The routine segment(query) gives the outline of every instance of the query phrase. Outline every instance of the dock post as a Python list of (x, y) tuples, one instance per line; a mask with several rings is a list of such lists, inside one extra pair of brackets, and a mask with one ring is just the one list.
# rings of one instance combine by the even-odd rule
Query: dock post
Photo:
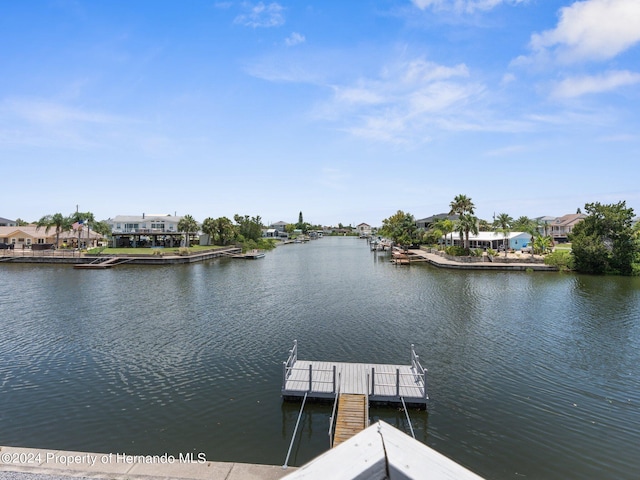
[(375, 390), (375, 369), (376, 368), (372, 367), (371, 372), (371, 394), (373, 397)]
[(283, 361), (283, 379), (282, 388), (284, 391), (286, 384), (286, 371), (287, 367), (286, 366), (287, 362)]
[(313, 391), (312, 390), (312, 364), (310, 364), (309, 367), (309, 392)]
[(396, 372), (396, 396), (399, 397), (400, 387), (400, 371), (397, 367)]
[(335, 395), (336, 391), (336, 365), (333, 365), (333, 392)]
[(423, 375), (423, 383), (424, 393), (424, 397), (425, 401), (428, 397), (427, 390), (427, 372), (428, 371), (424, 370)]

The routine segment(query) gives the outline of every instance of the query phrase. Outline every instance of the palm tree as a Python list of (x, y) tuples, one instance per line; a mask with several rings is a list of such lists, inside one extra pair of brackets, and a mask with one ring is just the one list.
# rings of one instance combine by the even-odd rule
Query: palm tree
[(552, 243), (552, 238), (549, 236), (544, 236), (540, 235), (535, 238), (534, 243), (534, 248), (537, 253), (543, 254), (551, 247)]
[(460, 216), (458, 223), (459, 223), (459, 227), (463, 232), (465, 237), (464, 242), (464, 248), (468, 251), (470, 248), (470, 243), (469, 239), (470, 233), (477, 235), (479, 230), (478, 227), (478, 218), (470, 214), (464, 214)]
[(494, 222), (494, 226), (496, 227), (496, 231), (503, 233), (504, 237), (503, 244), (505, 255), (506, 258), (507, 254), (507, 238), (510, 232), (510, 226), (514, 219), (506, 213), (500, 213)]
[(194, 218), (190, 215), (185, 215), (178, 223), (178, 231), (186, 233), (186, 242), (185, 246), (188, 247), (190, 246), (190, 240), (191, 232), (197, 232), (198, 228), (198, 224)]
[(447, 218), (443, 218), (438, 220), (433, 223), (432, 228), (436, 229), (441, 231), (443, 236), (445, 237), (445, 244), (446, 246), (446, 236), (454, 231), (454, 222)]
[(40, 218), (36, 224), (37, 229), (45, 227), (45, 234), (47, 234), (51, 228), (51, 227), (55, 227), (56, 239), (56, 248), (59, 248), (59, 239), (60, 233), (62, 233), (71, 230), (72, 220), (68, 217), (64, 217), (61, 213), (57, 213), (52, 215), (46, 215)]
[(209, 236), (208, 244), (210, 245), (214, 242), (214, 238), (216, 230), (216, 220), (211, 217), (207, 217), (202, 224), (202, 231)]
[(462, 231), (465, 237), (465, 243), (464, 248), (468, 250), (468, 244), (469, 234), (473, 224), (474, 231), (477, 235), (477, 224), (478, 220), (476, 217), (472, 217), (474, 213), (475, 206), (470, 198), (462, 194), (458, 194), (450, 204), (450, 210), (449, 215), (458, 215), (460, 220), (465, 216), (471, 217), (475, 220), (471, 221), (471, 218), (461, 221), (458, 227), (463, 229)]

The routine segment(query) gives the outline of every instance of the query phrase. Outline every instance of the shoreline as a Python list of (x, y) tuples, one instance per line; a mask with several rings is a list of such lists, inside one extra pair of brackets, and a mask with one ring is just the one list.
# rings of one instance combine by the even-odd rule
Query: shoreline
[(502, 262), (494, 260), (487, 262), (482, 261), (474, 262), (465, 262), (448, 259), (441, 256), (422, 249), (413, 249), (408, 251), (410, 257), (420, 257), (420, 260), (411, 259), (409, 263), (416, 262), (424, 262), (439, 268), (460, 269), (466, 270), (521, 271), (537, 271), (558, 272), (557, 267), (543, 264), (545, 263), (523, 262)]
[(135, 265), (164, 265), (194, 263), (221, 257), (228, 257), (239, 253), (241, 249), (237, 247), (222, 248), (209, 250), (188, 255), (165, 255), (161, 256), (155, 255), (136, 255), (132, 254), (126, 255), (94, 255), (71, 252), (71, 256), (64, 255), (0, 255), (0, 265), (7, 263), (52, 264), (86, 265), (116, 258), (124, 261), (128, 264)]

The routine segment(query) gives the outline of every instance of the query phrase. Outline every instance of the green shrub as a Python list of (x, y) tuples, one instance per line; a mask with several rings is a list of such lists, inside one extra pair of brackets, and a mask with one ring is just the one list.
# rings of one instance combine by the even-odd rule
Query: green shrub
[(498, 251), (491, 248), (488, 248), (487, 250), (487, 254), (494, 257), (498, 255), (499, 253)]
[(466, 249), (460, 246), (450, 246), (446, 247), (445, 251), (448, 255), (455, 256), (464, 256), (468, 255), (468, 253)]
[(556, 251), (547, 255), (544, 260), (545, 264), (557, 267), (561, 271), (566, 271), (574, 269), (574, 261), (573, 256), (570, 252), (566, 251)]
[(185, 247), (180, 247), (178, 251), (178, 254), (181, 256), (186, 256), (190, 254), (191, 252), (189, 248)]

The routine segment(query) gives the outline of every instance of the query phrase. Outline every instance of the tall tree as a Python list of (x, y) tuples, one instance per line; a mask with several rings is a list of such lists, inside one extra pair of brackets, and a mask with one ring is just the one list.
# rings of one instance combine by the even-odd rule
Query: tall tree
[(459, 222), (459, 227), (464, 234), (464, 248), (468, 251), (470, 248), (470, 242), (469, 238), (471, 233), (477, 235), (479, 231), (478, 226), (478, 218), (470, 214), (463, 214), (459, 216), (458, 224)]
[[(477, 218), (473, 217), (475, 206), (470, 197), (459, 193), (450, 204), (450, 210), (449, 215), (459, 215), (459, 221), (458, 228), (462, 228), (461, 235), (464, 234), (465, 242), (464, 248), (468, 250), (468, 241), (472, 225), (476, 234), (477, 234)], [(461, 218), (466, 216), (469, 217), (464, 220)], [(471, 217), (476, 220), (473, 222), (471, 221)]]
[(46, 215), (40, 218), (36, 224), (37, 229), (45, 228), (45, 234), (47, 234), (52, 227), (55, 227), (56, 239), (56, 248), (59, 248), (59, 237), (61, 233), (71, 230), (72, 221), (69, 217), (65, 217), (60, 213), (56, 213), (52, 215)]
[(239, 240), (252, 240), (257, 242), (262, 236), (262, 230), (263, 226), (260, 216), (250, 217), (247, 215), (242, 216), (235, 213), (234, 220), (237, 225), (238, 234), (243, 238)]
[(626, 202), (622, 201), (614, 204), (589, 203), (585, 205), (586, 219), (575, 225), (568, 238), (572, 243), (572, 252), (575, 262), (576, 270), (589, 273), (616, 273), (629, 276), (633, 271), (633, 266), (640, 252), (640, 246), (636, 238), (632, 227), (633, 209), (626, 207)]
[(187, 214), (178, 222), (177, 228), (179, 232), (185, 232), (186, 238), (185, 246), (188, 247), (190, 246), (191, 237), (191, 233), (196, 233), (198, 230), (198, 224), (196, 220), (192, 216)]
[(399, 245), (408, 245), (417, 240), (417, 226), (415, 222), (415, 218), (410, 214), (398, 209), (397, 213), (382, 221), (382, 226), (380, 233), (386, 237), (392, 238), (393, 242)]
[(208, 217), (203, 220), (202, 225), (202, 231), (207, 235), (209, 239), (208, 241), (208, 245), (215, 244), (216, 220), (211, 217)]
[(218, 218), (215, 223), (216, 231), (215, 233), (216, 237), (216, 241), (218, 245), (225, 246), (231, 243), (234, 239), (236, 235), (236, 230), (232, 222), (229, 218), (223, 216)]
[(511, 231), (511, 225), (514, 219), (506, 213), (500, 213), (496, 218), (494, 225), (496, 231), (503, 234), (503, 246), (505, 254), (505, 258), (507, 255), (507, 240), (508, 236)]

